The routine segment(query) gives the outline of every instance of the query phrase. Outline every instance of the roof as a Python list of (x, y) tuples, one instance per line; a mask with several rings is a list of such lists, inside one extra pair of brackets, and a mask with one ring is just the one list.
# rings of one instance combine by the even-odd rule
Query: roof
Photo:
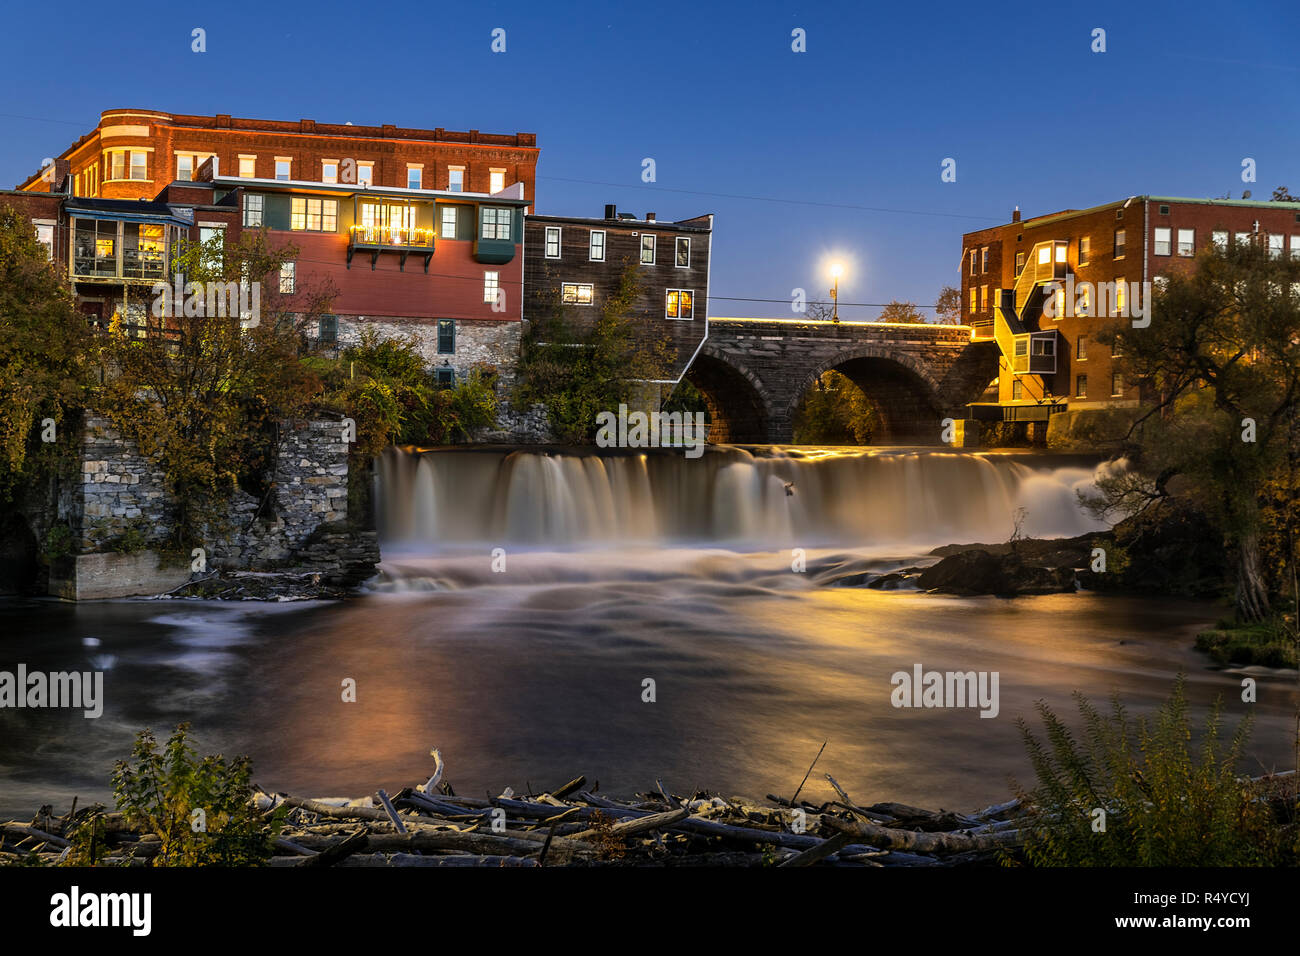
[[(448, 200), (475, 201), (509, 205), (527, 206), (532, 203), (522, 196), (506, 195), (512, 191), (523, 193), (515, 188), (516, 184), (497, 194), (375, 186), (368, 187), (357, 184), (331, 184), (316, 182), (243, 177), (218, 176), (212, 179), (210, 185), (232, 189), (237, 188), (254, 189), (258, 191), (301, 192), (306, 191), (331, 194), (370, 195), (382, 197), (424, 200)], [(198, 185), (207, 184), (199, 181)]]
[(174, 206), (165, 203), (145, 200), (105, 199), (80, 197), (67, 199), (64, 208), (69, 215), (81, 215), (126, 221), (165, 221), (184, 226), (192, 225), (192, 213), (188, 216), (182, 210), (189, 211), (188, 207)]
[(684, 231), (706, 233), (711, 232), (711, 226), (697, 224), (701, 220), (711, 220), (712, 214), (698, 216), (676, 221), (659, 219), (651, 220), (627, 219), (608, 219), (601, 217), (577, 217), (538, 215), (530, 215), (525, 218), (527, 222), (535, 221), (545, 223), (587, 225), (595, 227), (623, 227), (631, 229), (652, 229), (658, 227), (675, 231)]
[(1040, 226), (1056, 221), (1080, 216), (1120, 206), (1130, 202), (1149, 202), (1223, 206), (1228, 207), (1251, 207), (1265, 209), (1284, 209), (1300, 213), (1300, 201), (1295, 202), (1266, 200), (1224, 199), (1146, 195), (1136, 195), (1083, 209), (1070, 209), (1035, 217), (988, 227), (967, 234), (1004, 229), (1009, 226)]

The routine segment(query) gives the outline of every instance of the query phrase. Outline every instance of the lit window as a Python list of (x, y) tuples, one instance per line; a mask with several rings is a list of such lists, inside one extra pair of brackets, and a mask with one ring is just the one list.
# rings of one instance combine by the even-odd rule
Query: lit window
[(1268, 239), (1269, 257), (1273, 259), (1281, 259), (1283, 252), (1283, 243), (1285, 237), (1281, 234), (1269, 234)]
[(1123, 228), (1115, 231), (1114, 238), (1114, 250), (1113, 255), (1116, 259), (1125, 257), (1126, 236), (1126, 232)]
[(1115, 312), (1117, 316), (1126, 316), (1127, 284), (1122, 278), (1115, 279), (1115, 294), (1114, 298)]
[(494, 304), (498, 301), (499, 285), (499, 272), (484, 272), (484, 302)]
[[(605, 247), (606, 233), (602, 231), (593, 230), (590, 235), (589, 248), (589, 259), (593, 261), (605, 261)], [(1300, 236), (1293, 238), (1300, 241)], [(1299, 244), (1292, 248), (1300, 248)]]
[(455, 354), (455, 322), (451, 319), (439, 319), (437, 329), (437, 353), (442, 354)]
[(547, 259), (558, 259), (561, 255), (561, 227), (549, 226), (545, 228), (545, 249), (544, 254)]
[(286, 158), (277, 158), (275, 162), (275, 180), (288, 181), (290, 177), (291, 160)]
[(1078, 261), (1081, 266), (1089, 262), (1090, 250), (1090, 237), (1085, 236), (1079, 239), (1079, 248)]
[(339, 164), (334, 161), (322, 161), (322, 182), (328, 184), (338, 184), (338, 178)]
[(1091, 302), (1091, 286), (1088, 284), (1082, 284), (1079, 288), (1079, 292), (1076, 303), (1076, 313), (1080, 316), (1088, 316), (1091, 312), (1092, 303)]
[(337, 200), (303, 197), (292, 197), (291, 202), (291, 230), (300, 230), (334, 232), (337, 228)]
[(1075, 397), (1082, 399), (1087, 397), (1087, 375), (1076, 375)]
[(1154, 250), (1154, 254), (1158, 256), (1167, 256), (1171, 255), (1172, 249), (1172, 230), (1167, 227), (1157, 227), (1155, 231)]
[(677, 237), (675, 241), (675, 267), (682, 268), (688, 268), (690, 264), (690, 239), (683, 237)]
[(1076, 360), (1083, 361), (1087, 360), (1087, 338), (1081, 335), (1076, 342)]
[(286, 262), (281, 265), (279, 279), (279, 292), (286, 294), (291, 294), (295, 292), (296, 272), (296, 262)]
[(511, 236), (511, 208), (485, 207), (482, 210), (482, 226), (480, 239), (488, 240), (509, 240)]
[(418, 189), (422, 188), (422, 168), (408, 166), (407, 172), (408, 174), (407, 189)]
[(251, 155), (240, 155), (239, 160), (238, 173), (241, 178), (254, 178), (255, 174), (255, 156)]
[(1054, 318), (1058, 321), (1064, 317), (1065, 313), (1065, 289), (1059, 288), (1053, 292), (1054, 304)]
[(264, 217), (264, 196), (256, 194), (246, 194), (244, 198), (244, 205), (243, 226), (254, 227), (263, 225)]
[(970, 290), (970, 297), (969, 310), (972, 315), (977, 312), (977, 289), (972, 287)]
[(641, 235), (640, 260), (641, 264), (646, 264), (651, 265), (655, 263), (656, 236), (652, 235)]
[(501, 169), (491, 169), (490, 174), (489, 193), (494, 194), (502, 191), (505, 187), (505, 170)]
[(1045, 245), (1038, 250), (1038, 264), (1043, 265), (1050, 264), (1051, 260), (1051, 250), (1050, 246)]
[(593, 301), (593, 288), (592, 284), (563, 283), (561, 301), (566, 304), (591, 305)]
[(676, 319), (693, 319), (693, 290), (671, 290), (666, 290), (666, 317)]
[(464, 190), (464, 167), (449, 167), (449, 181), (448, 190), (454, 192), (460, 192)]
[(457, 207), (453, 206), (443, 206), (441, 212), (441, 237), (447, 239), (452, 239), (456, 238), (457, 230)]
[(986, 311), (988, 307), (988, 285), (980, 286), (980, 311)]
[(359, 162), (357, 165), (357, 181), (358, 185), (362, 185), (369, 186), (373, 184), (373, 162)]
[(1179, 256), (1189, 257), (1194, 254), (1194, 229), (1179, 229), (1177, 235), (1177, 250)]

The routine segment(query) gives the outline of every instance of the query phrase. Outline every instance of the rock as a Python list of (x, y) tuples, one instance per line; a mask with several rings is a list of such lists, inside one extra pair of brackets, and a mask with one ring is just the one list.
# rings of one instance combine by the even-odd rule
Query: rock
[(966, 595), (985, 594), (1008, 595), (1070, 592), (1075, 589), (1075, 573), (1072, 567), (1051, 568), (1029, 564), (1016, 553), (994, 554), (984, 550), (973, 550), (951, 554), (921, 573), (917, 583), (924, 590)]

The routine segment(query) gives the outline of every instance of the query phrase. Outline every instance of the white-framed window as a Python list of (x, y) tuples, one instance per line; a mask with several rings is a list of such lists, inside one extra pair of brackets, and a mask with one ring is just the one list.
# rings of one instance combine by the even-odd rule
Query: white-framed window
[(973, 286), (970, 290), (969, 312), (974, 315), (977, 311), (977, 289)]
[(1194, 255), (1195, 247), (1195, 234), (1193, 229), (1181, 228), (1177, 230), (1177, 254), (1182, 257), (1190, 257)]
[(119, 180), (125, 178), (125, 171), (126, 155), (125, 151), (119, 150), (113, 150), (107, 152), (107, 160), (108, 180)]
[(1015, 276), (1017, 277), (1022, 273), (1025, 264), (1026, 254), (1023, 252), (1017, 252), (1015, 256)]
[(446, 239), (455, 239), (457, 234), (457, 222), (458, 208), (455, 206), (443, 206), (441, 210), (441, 214), (440, 237)]
[(422, 177), (423, 169), (422, 165), (407, 164), (407, 189), (422, 189)]
[(494, 304), (497, 302), (499, 289), (499, 273), (495, 271), (486, 271), (484, 274), (484, 294), (483, 298), (484, 302)]
[(605, 253), (606, 233), (602, 230), (592, 230), (589, 239), (589, 260), (594, 261), (605, 261)]
[(1300, 259), (1300, 235), (1292, 234), (1290, 240), (1290, 256), (1294, 259)]
[(1086, 399), (1087, 395), (1087, 375), (1081, 374), (1076, 376), (1075, 393), (1075, 398), (1080, 399)]
[(506, 170), (498, 168), (491, 168), (489, 172), (489, 194), (495, 194), (505, 189), (505, 180)]
[(590, 306), (593, 302), (593, 285), (586, 283), (562, 283), (562, 294), (561, 299), (564, 304), (572, 304)]
[(288, 181), (291, 177), (291, 157), (276, 157), (275, 162), (275, 179), (279, 181)]
[(1126, 315), (1127, 290), (1127, 284), (1122, 277), (1115, 278), (1115, 288), (1114, 305), (1116, 316), (1122, 316)]
[(147, 180), (147, 153), (143, 151), (130, 151), (130, 179), (135, 180)]
[(1283, 254), (1284, 235), (1280, 234), (1268, 234), (1268, 243), (1269, 257), (1273, 259), (1280, 259)]
[(973, 248), (969, 251), (970, 257), (970, 270), (969, 274), (973, 276), (977, 274), (977, 260), (978, 250)]
[(373, 171), (374, 163), (367, 161), (359, 161), (357, 164), (357, 184), (368, 186), (373, 185)]
[(1090, 315), (1092, 306), (1092, 288), (1090, 284), (1081, 284), (1079, 288), (1079, 293), (1076, 298), (1076, 314), (1080, 316), (1086, 316)]
[(981, 247), (980, 254), (980, 269), (982, 275), (988, 272), (989, 251), (989, 246)]
[(238, 175), (242, 178), (255, 178), (255, 166), (256, 158), (255, 154), (240, 154), (238, 157)]
[(457, 192), (464, 192), (465, 167), (461, 166), (450, 166), (448, 173), (448, 191)]
[(337, 231), (337, 200), (311, 197), (292, 197), (291, 202), (291, 229), (296, 230), (333, 232)]
[(292, 261), (282, 263), (280, 270), (279, 281), (279, 291), (284, 294), (292, 294), (295, 292), (296, 278), (296, 263)]
[(511, 236), (511, 209), (507, 207), (482, 207), (482, 225), (480, 238), (487, 240), (509, 240)]
[(984, 285), (980, 287), (980, 311), (986, 311), (988, 307), (988, 285)]
[(1212, 243), (1217, 249), (1222, 250), (1227, 249), (1229, 232), (1221, 230), (1214, 230), (1211, 235), (1211, 239)]
[(557, 226), (546, 226), (545, 230), (544, 257), (550, 259), (559, 259), (561, 256), (561, 227)]
[(644, 265), (655, 265), (656, 236), (647, 234), (642, 234), (640, 242), (640, 262)]
[(52, 261), (54, 257), (55, 227), (56, 223), (52, 220), (33, 220), (37, 241), (46, 247), (48, 256)]
[(177, 154), (176, 158), (177, 164), (177, 172), (176, 179), (179, 181), (193, 181), (195, 158), (192, 154)]
[(1116, 229), (1114, 235), (1113, 258), (1118, 259), (1125, 257), (1126, 243), (1126, 230), (1122, 229)]
[(247, 227), (261, 227), (264, 222), (264, 196), (257, 194), (246, 194), (244, 198), (243, 225)]
[(693, 319), (693, 290), (681, 289), (668, 289), (666, 293), (665, 317), (673, 319)]
[(225, 232), (225, 223), (200, 223), (199, 232), (200, 245), (204, 247), (204, 257), (208, 254), (206, 247), (208, 243), (218, 236), (222, 239), (216, 261), (220, 265), (224, 263), (224, 256), (225, 244), (224, 240)]
[(1090, 236), (1085, 236), (1080, 238), (1079, 243), (1078, 258), (1078, 262), (1081, 266), (1089, 263), (1090, 259)]
[(338, 184), (339, 164), (338, 160), (328, 159), (322, 161), (321, 182), (328, 184)]
[(1168, 256), (1172, 254), (1172, 230), (1168, 227), (1156, 227), (1154, 231), (1155, 235), (1154, 242), (1154, 255), (1161, 256)]
[(675, 242), (675, 257), (674, 264), (676, 268), (689, 268), (690, 264), (690, 250), (691, 240), (687, 237), (676, 237)]
[(1076, 341), (1075, 357), (1077, 361), (1087, 361), (1087, 338), (1084, 336), (1079, 336)]
[(1023, 384), (1022, 380), (1018, 378), (1014, 378), (1012, 382), (1012, 400), (1019, 400), (1023, 399)]
[(1235, 244), (1240, 247), (1249, 245), (1251, 238), (1251, 233), (1247, 232), (1236, 232), (1234, 235)]

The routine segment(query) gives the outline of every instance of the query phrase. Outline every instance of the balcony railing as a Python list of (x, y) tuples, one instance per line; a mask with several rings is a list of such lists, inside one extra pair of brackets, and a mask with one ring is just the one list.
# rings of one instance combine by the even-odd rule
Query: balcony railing
[(347, 261), (349, 268), (355, 251), (359, 249), (370, 253), (373, 271), (380, 253), (386, 251), (400, 252), (399, 269), (403, 271), (407, 257), (412, 253), (423, 256), (426, 273), (434, 251), (434, 231), (428, 228), (360, 224), (350, 227)]

